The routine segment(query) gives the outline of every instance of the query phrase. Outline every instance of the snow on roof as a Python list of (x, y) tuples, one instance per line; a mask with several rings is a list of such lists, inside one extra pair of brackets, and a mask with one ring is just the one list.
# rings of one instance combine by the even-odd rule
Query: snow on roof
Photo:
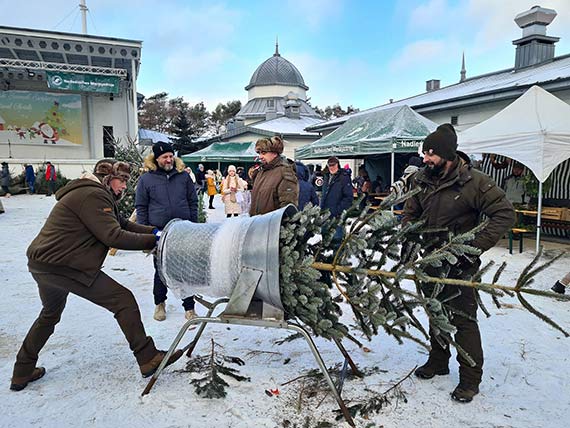
[(337, 126), (345, 122), (348, 118), (404, 104), (416, 109), (428, 105), (498, 92), (513, 88), (519, 88), (559, 80), (570, 79), (570, 54), (556, 58), (549, 62), (515, 71), (513, 68), (486, 74), (468, 79), (466, 81), (447, 86), (440, 89), (382, 105), (345, 116), (339, 117), (308, 128), (308, 132)]
[(163, 133), (157, 131), (139, 128), (139, 141), (142, 143), (148, 142), (146, 143), (154, 144), (159, 141), (169, 142), (176, 137)]
[(301, 116), (300, 118), (279, 117), (277, 118), (249, 125), (252, 128), (270, 131), (280, 134), (296, 134), (310, 136), (318, 136), (317, 133), (305, 131), (305, 128), (324, 122), (323, 120), (312, 117)]

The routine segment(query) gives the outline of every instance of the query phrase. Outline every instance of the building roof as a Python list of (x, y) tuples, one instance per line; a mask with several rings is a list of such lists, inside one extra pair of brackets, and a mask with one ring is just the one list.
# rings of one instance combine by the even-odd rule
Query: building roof
[(570, 88), (570, 55), (564, 55), (547, 62), (516, 70), (512, 68), (482, 75), (467, 79), (463, 82), (450, 85), (443, 88), (375, 107), (308, 127), (307, 131), (319, 131), (338, 127), (347, 120), (352, 117), (400, 105), (408, 105), (420, 113), (469, 105), (478, 104), (482, 102), (516, 98), (533, 85), (537, 84), (550, 91)]
[(139, 140), (139, 144), (144, 145), (152, 145), (159, 141), (168, 142), (172, 142), (170, 141), (176, 138), (176, 137), (163, 133), (157, 131), (139, 128), (138, 134)]
[(303, 116), (299, 118), (280, 117), (269, 120), (255, 123), (248, 126), (255, 129), (270, 131), (275, 134), (290, 135), (294, 134), (308, 136), (318, 137), (319, 133), (309, 132), (305, 131), (305, 128), (323, 122), (323, 120), (318, 118)]
[[(268, 104), (268, 100), (273, 100), (274, 108), (272, 106), (271, 111), (275, 112), (277, 116), (285, 116), (285, 108), (286, 99), (281, 96), (272, 97), (255, 98), (248, 101), (240, 110), (236, 115), (237, 118), (250, 119), (261, 118), (265, 118), (266, 114), (269, 109)], [(303, 99), (298, 99), (299, 104), (299, 112), (301, 116), (306, 116), (320, 118), (320, 117)]]
[(297, 86), (306, 90), (310, 89), (306, 85), (302, 76), (298, 69), (290, 62), (281, 56), (278, 51), (278, 45), (276, 45), (276, 50), (273, 56), (264, 61), (255, 71), (251, 77), (249, 85), (244, 88), (247, 90), (256, 86), (282, 85), (293, 86)]

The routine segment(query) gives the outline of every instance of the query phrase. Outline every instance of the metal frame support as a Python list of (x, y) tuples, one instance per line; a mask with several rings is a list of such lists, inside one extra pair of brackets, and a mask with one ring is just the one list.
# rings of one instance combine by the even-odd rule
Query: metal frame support
[[(213, 312), (219, 304), (229, 302), (228, 298), (219, 299), (212, 303), (206, 301), (197, 296), (196, 300), (208, 308), (208, 314), (204, 317), (197, 317), (186, 322), (182, 327), (172, 343), (167, 353), (156, 371), (151, 378), (141, 395), (148, 395), (165, 367), (167, 362), (176, 349), (186, 332), (192, 325), (200, 323), (200, 327), (191, 343), (182, 349), (187, 352), (187, 356), (190, 356), (199, 340), (205, 328), (207, 323), (230, 324), (257, 327), (281, 328), (291, 330), (301, 334), (307, 343), (330, 388), (333, 395), (338, 404), (345, 419), (351, 427), (356, 426), (344, 402), (327, 369), (323, 359), (319, 351), (307, 330), (299, 325), (289, 323), (285, 321), (241, 318), (226, 316), (212, 317)], [(347, 352), (342, 346), (339, 341), (335, 340), (335, 342), (345, 357), (345, 365), (348, 361), (356, 375), (360, 374)]]

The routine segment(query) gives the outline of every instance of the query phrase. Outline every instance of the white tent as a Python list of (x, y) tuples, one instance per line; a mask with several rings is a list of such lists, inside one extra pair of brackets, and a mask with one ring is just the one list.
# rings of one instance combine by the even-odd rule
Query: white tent
[(458, 149), (467, 153), (492, 153), (506, 156), (520, 162), (532, 171), (539, 181), (538, 209), (537, 222), (537, 252), (539, 247), (542, 203), (542, 184), (559, 164), (570, 158), (570, 105), (538, 86), (533, 86), (519, 98), (502, 110), (487, 120), (463, 132), (458, 135)]

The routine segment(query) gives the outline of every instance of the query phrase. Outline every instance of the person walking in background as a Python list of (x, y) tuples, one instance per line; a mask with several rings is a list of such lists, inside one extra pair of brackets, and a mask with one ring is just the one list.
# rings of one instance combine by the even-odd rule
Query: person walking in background
[(45, 179), (47, 183), (47, 196), (51, 196), (55, 191), (55, 186), (57, 178), (56, 170), (54, 166), (48, 161), (47, 163), (46, 161), (46, 166)]
[[(159, 141), (152, 148), (152, 152), (145, 158), (144, 165), (148, 172), (142, 175), (139, 179), (136, 192), (135, 203), (137, 215), (137, 222), (143, 225), (151, 225), (162, 230), (171, 219), (179, 219), (197, 222), (198, 202), (194, 184), (190, 177), (184, 170), (184, 164), (181, 159), (174, 157), (174, 150), (170, 144)], [(155, 305), (154, 319), (161, 322), (166, 318), (166, 310), (167, 288), (158, 274), (156, 256), (153, 259), (155, 268), (153, 292)], [(196, 316), (194, 310), (194, 298), (191, 296), (182, 300), (186, 319), (190, 319)]]
[[(480, 224), (483, 213), (487, 218), (488, 224), (476, 234), (474, 240), (469, 244), (484, 252), (494, 246), (505, 232), (511, 228), (515, 219), (513, 206), (507, 199), (504, 192), (485, 174), (472, 168), (468, 157), (457, 150), (457, 137), (452, 124), (443, 124), (425, 138), (423, 145), (424, 158), (423, 162), (426, 166), (413, 175), (411, 189), (418, 187), (422, 190), (405, 201), (403, 224), (416, 221), (424, 221), (427, 229), (448, 229), (434, 233), (432, 238), (426, 237), (429, 247), (423, 249), (428, 252), (436, 250), (446, 243), (449, 232), (459, 234), (467, 232)], [(477, 319), (477, 296), (474, 288), (445, 285), (435, 297), (449, 310), (451, 323), (455, 328), (455, 341), (473, 360), (474, 366), (458, 352), (457, 358), (459, 365), (459, 383), (451, 394), (453, 400), (465, 403), (471, 401), (478, 394), (483, 372), (483, 352)], [(430, 379), (437, 375), (449, 375), (450, 344), (452, 339), (447, 333), (436, 330), (430, 322), (430, 336), (431, 348), (427, 362), (415, 370), (415, 375), (422, 379)], [(479, 257), (462, 255), (456, 264), (438, 268), (430, 266), (426, 269), (426, 275), (470, 280), (477, 271), (481, 262)], [(435, 286), (424, 283), (421, 288), (426, 296), (433, 296)]]
[(10, 174), (9, 166), (7, 162), (2, 162), (1, 167), (2, 165), (0, 172), (0, 185), (4, 194), (5, 197), (10, 197), (11, 195), (9, 191), (9, 187), (11, 179)]
[(212, 170), (208, 170), (205, 176), (206, 190), (206, 192), (209, 198), (209, 209), (216, 209), (213, 205), (214, 198), (216, 194), (218, 194), (215, 178), (214, 172)]
[[(157, 240), (152, 227), (135, 224), (120, 217), (117, 204), (130, 178), (130, 165), (105, 159), (96, 164), (94, 174), (86, 173), (59, 190), (56, 195), (57, 202), (39, 233), (27, 249), (28, 268), (38, 287), (42, 308), (38, 317), (29, 330), (16, 357), (10, 389), (14, 391), (22, 391), (31, 382), (35, 382), (46, 374), (45, 368), (36, 366), (40, 352), (54, 331), (61, 318), (70, 292), (112, 312), (136, 359), (143, 377), (153, 375), (167, 353), (156, 349), (153, 339), (147, 335), (143, 326), (138, 305), (132, 293), (101, 270), (104, 261), (110, 247), (128, 250), (149, 250), (154, 248)], [(166, 363), (171, 364), (182, 356), (182, 350), (177, 350)]]
[(268, 213), (291, 204), (297, 206), (298, 202), (299, 187), (294, 162), (289, 160), (281, 155), (284, 148), (283, 140), (279, 136), (275, 136), (270, 138), (264, 138), (257, 140), (255, 149), (258, 154), (262, 164), (250, 170), (253, 184), (253, 189), (251, 193), (252, 199), (250, 211), (251, 216)]
[(295, 161), (296, 168), (296, 172), (299, 184), (299, 194), (298, 209), (303, 210), (306, 205), (310, 202), (314, 206), (319, 206), (319, 200), (314, 187), (309, 181), (309, 170), (306, 165), (299, 161)]
[(569, 271), (562, 279), (557, 281), (551, 289), (553, 291), (560, 294), (565, 294), (565, 290), (570, 284), (570, 273)]
[(247, 183), (238, 176), (234, 165), (229, 165), (227, 176), (222, 181), (221, 188), (222, 200), (224, 203), (226, 217), (237, 216), (241, 213), (241, 202), (243, 202), (243, 193), (247, 187)]
[(198, 164), (198, 167), (195, 174), (195, 182), (198, 187), (198, 195), (202, 195), (205, 190), (205, 178), (204, 165), (202, 164)]
[[(324, 174), (324, 181), (320, 205), (322, 209), (328, 209), (333, 217), (338, 217), (353, 204), (353, 189), (350, 174), (348, 169), (340, 168), (338, 158), (333, 156), (328, 158), (327, 163), (327, 168)], [(331, 245), (334, 249), (338, 248), (344, 235), (343, 227), (339, 225), (332, 240)]]
[(30, 195), (35, 193), (35, 183), (36, 177), (34, 169), (32, 165), (30, 164), (26, 164), (25, 167), (25, 179), (26, 183), (29, 188)]

